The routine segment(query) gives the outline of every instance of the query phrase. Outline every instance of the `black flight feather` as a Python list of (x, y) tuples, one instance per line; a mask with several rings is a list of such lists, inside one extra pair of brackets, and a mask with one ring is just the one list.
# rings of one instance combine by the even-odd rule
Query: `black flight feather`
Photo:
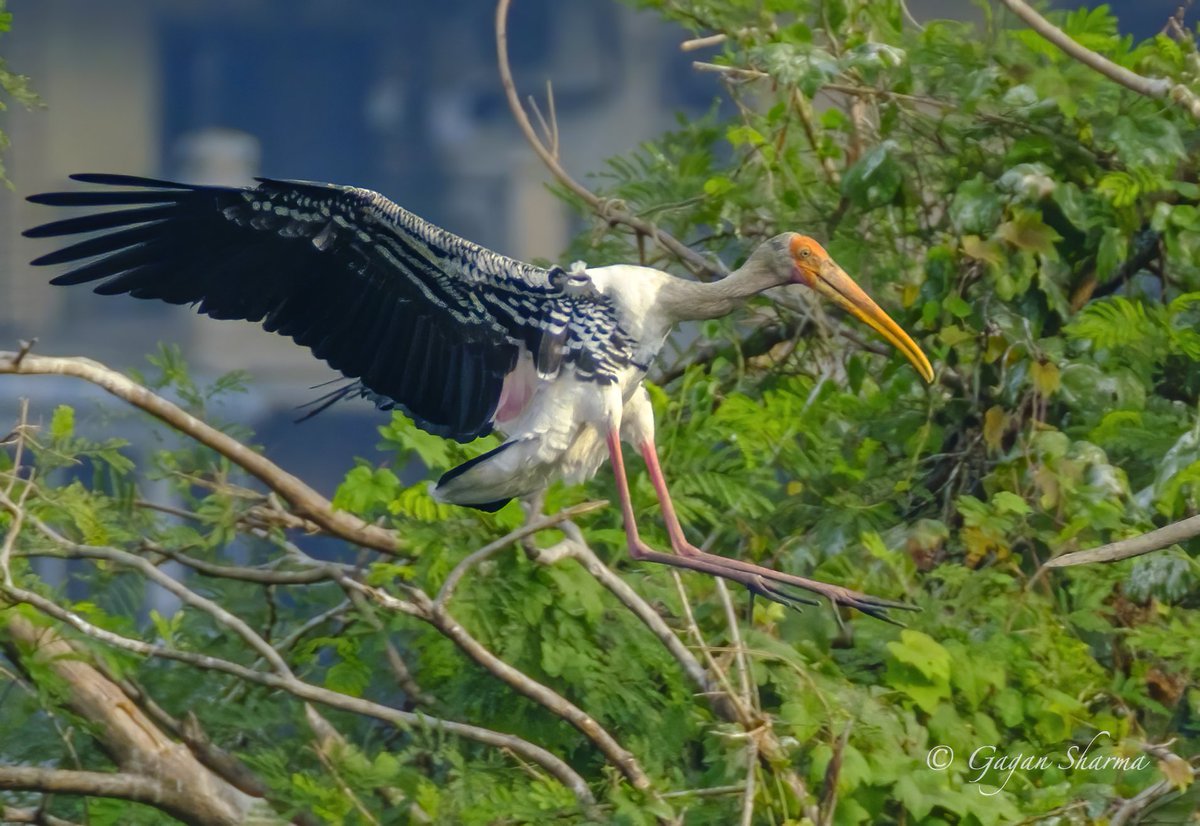
[(213, 318), (252, 320), (307, 347), (353, 382), (316, 400), (314, 413), (345, 396), (364, 396), (383, 408), (400, 407), (429, 432), (465, 441), (489, 432), (506, 374), (515, 367), (522, 346), (536, 354), (550, 331), (546, 318), (588, 317), (587, 328), (556, 330), (547, 346), (575, 365), (580, 379), (608, 382), (632, 359), (631, 341), (620, 328), (613, 304), (601, 295), (567, 295), (561, 276), (496, 254), (426, 222), (372, 191), (328, 184), (260, 178), (257, 187), (240, 188), (190, 185), (152, 178), (110, 174), (78, 174), (73, 180), (114, 189), (34, 194), (29, 201), (51, 207), (101, 208), (99, 212), (49, 222), (23, 233), (32, 238), (88, 237), (36, 258), (34, 265), (77, 264), (51, 281), (56, 284), (96, 283), (95, 292), (194, 305)]

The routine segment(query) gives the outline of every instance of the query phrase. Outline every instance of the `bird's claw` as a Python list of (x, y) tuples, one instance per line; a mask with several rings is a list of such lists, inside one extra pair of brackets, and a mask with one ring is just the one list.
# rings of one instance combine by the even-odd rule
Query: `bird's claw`
[[(836, 606), (843, 606), (855, 609), (866, 615), (900, 627), (906, 626), (887, 612), (892, 610), (919, 611), (918, 607), (910, 604), (867, 594), (838, 586), (828, 585), (816, 592), (826, 597)], [(753, 593), (798, 611), (802, 610), (801, 605), (819, 605), (818, 601), (811, 598), (801, 596), (794, 592), (799, 587), (786, 582), (779, 582), (760, 575), (752, 578), (745, 583), (747, 588)]]
[(919, 611), (919, 607), (906, 603), (874, 596), (839, 587), (832, 587), (826, 595), (836, 605), (850, 607), (876, 619), (904, 628), (904, 624), (887, 612), (894, 610)]
[(746, 586), (752, 593), (802, 613), (804, 605), (816, 606), (820, 604), (818, 600), (796, 594), (789, 590), (760, 576), (757, 576), (746, 582)]

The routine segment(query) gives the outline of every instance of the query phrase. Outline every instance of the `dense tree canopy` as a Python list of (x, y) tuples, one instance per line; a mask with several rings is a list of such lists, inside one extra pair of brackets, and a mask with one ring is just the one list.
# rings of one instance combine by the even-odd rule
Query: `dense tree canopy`
[[(166, 424), (152, 464), (134, 468), (119, 443), (92, 438), (71, 409), (31, 410), (0, 450), (0, 681), (0, 784), (12, 819), (53, 816), (90, 823), (237, 822), (232, 812), (333, 823), (1075, 823), (1182, 822), (1198, 805), (1192, 769), (1200, 736), (1196, 529), (1180, 528), (1182, 543), (1118, 563), (1045, 568), (1046, 561), (1185, 519), (1200, 510), (1200, 123), (1193, 102), (1200, 71), (1195, 35), (1171, 20), (1152, 41), (1133, 43), (1106, 7), (1049, 16), (1068, 38), (1153, 88), (1119, 82), (1060, 50), (1009, 12), (1019, 0), (980, 4), (977, 23), (907, 19), (901, 0), (645, 0), (638, 4), (694, 30), (697, 62), (720, 99), (709, 115), (613, 161), (585, 185), (560, 175), (556, 187), (594, 221), (561, 260), (639, 261), (712, 279), (767, 237), (789, 228), (813, 234), (927, 349), (938, 375), (932, 388), (859, 328), (796, 296), (786, 312), (767, 302), (679, 337), (652, 387), (664, 461), (687, 529), (716, 550), (914, 604), (903, 628), (822, 607), (791, 613), (709, 578), (629, 563), (617, 510), (588, 504), (616, 497), (607, 472), (583, 488), (552, 487), (542, 501), (486, 514), (440, 505), (395, 472), (418, 461), (433, 475), (496, 442), (460, 446), (423, 434), (399, 415), (381, 429), (381, 454), (358, 460), (328, 511), (202, 426), (182, 429), (180, 411), (100, 368), (29, 354), (0, 354), (0, 373), (66, 373), (99, 383)], [(236, 439), (253, 439), (222, 421), (217, 401), (243, 378), (199, 389), (168, 348), (140, 381)], [(147, 580), (176, 594), (184, 607), (168, 616), (138, 612)], [(32, 563), (43, 556), (73, 559), (69, 586), (50, 588)], [(648, 539), (663, 545), (649, 480), (633, 485)], [(146, 479), (168, 482), (178, 504), (167, 511), (142, 497)], [(350, 540), (345, 551), (313, 546), (315, 531)], [(174, 781), (174, 796), (134, 781)]]

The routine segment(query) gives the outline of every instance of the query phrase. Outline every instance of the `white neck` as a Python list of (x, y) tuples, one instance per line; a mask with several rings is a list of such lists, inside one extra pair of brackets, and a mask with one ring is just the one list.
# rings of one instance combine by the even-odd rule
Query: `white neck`
[(718, 318), (727, 315), (751, 297), (786, 282), (786, 277), (780, 275), (771, 263), (770, 257), (756, 253), (749, 258), (743, 266), (724, 278), (713, 282), (701, 282), (672, 278), (665, 284), (658, 297), (661, 310), (672, 322)]

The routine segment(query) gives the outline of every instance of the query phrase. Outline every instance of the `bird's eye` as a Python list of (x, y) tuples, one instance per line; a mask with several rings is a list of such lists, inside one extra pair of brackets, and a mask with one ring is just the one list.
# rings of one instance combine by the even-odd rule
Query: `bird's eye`
[(811, 249), (806, 247), (802, 247), (799, 253), (800, 257), (805, 258), (810, 257), (811, 253)]

